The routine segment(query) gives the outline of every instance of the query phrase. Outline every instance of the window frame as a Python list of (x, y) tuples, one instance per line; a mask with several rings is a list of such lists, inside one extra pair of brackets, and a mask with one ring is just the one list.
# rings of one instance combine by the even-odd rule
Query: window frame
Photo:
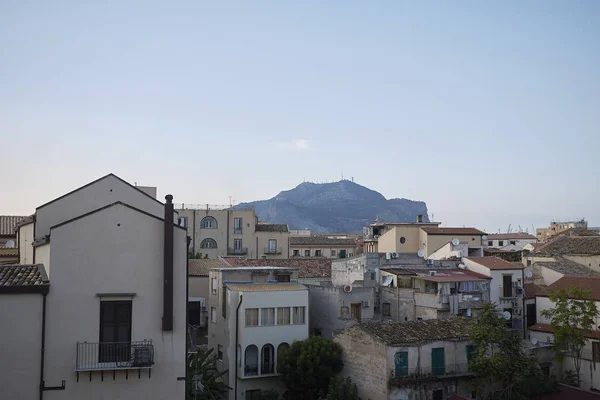
[[(259, 308), (254, 307), (252, 308), (246, 308), (244, 312), (244, 326), (247, 327), (256, 327), (260, 326), (260, 313)], [(249, 312), (253, 312), (256, 311), (256, 324), (249, 324), (249, 320), (248, 315), (249, 317)]]
[[(216, 218), (215, 218), (211, 216), (205, 216), (200, 222), (200, 229), (218, 229), (218, 224)], [(207, 222), (211, 222), (209, 223), (207, 225)], [(214, 222), (214, 227), (213, 225)]]
[(211, 307), (211, 323), (217, 324), (217, 311), (216, 307)]
[[(218, 247), (217, 241), (212, 238), (205, 238), (201, 241), (200, 246), (200, 248), (203, 249), (217, 249)], [(211, 246), (207, 246), (208, 243), (212, 243), (211, 244)], [(214, 248), (212, 245), (212, 244), (214, 244)]]
[(382, 305), (382, 315), (385, 316), (391, 316), (391, 303), (387, 302), (383, 302)]
[[(295, 325), (301, 325), (306, 324), (306, 306), (294, 306), (292, 309), (292, 324)], [(302, 315), (302, 322), (297, 322), (301, 319), (296, 317)], [(297, 312), (301, 309), (302, 313)]]

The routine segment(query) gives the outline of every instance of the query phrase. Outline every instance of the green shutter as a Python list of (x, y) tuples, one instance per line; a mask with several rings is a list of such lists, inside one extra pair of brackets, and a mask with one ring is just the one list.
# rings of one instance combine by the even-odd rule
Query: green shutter
[(437, 376), (445, 374), (445, 350), (442, 346), (442, 348), (433, 348), (431, 353), (432, 367), (432, 371), (433, 375)]
[(400, 351), (395, 354), (395, 373), (397, 377), (407, 376), (408, 374), (408, 352), (404, 351), (400, 352)]

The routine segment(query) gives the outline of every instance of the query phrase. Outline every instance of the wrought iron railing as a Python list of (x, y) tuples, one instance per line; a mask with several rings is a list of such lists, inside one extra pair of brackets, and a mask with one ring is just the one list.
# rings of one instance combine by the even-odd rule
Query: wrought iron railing
[(254, 376), (258, 375), (258, 364), (246, 364), (244, 368), (244, 376)]
[(229, 248), (229, 254), (238, 255), (244, 255), (248, 253), (248, 248)]
[(280, 247), (265, 247), (264, 250), (264, 254), (281, 254), (282, 252), (282, 248)]
[(443, 366), (435, 367), (430, 366), (426, 367), (412, 368), (397, 366), (396, 365), (395, 374), (391, 379), (391, 383), (398, 383), (407, 380), (419, 380), (434, 379), (457, 376), (467, 376), (472, 374), (469, 370), (467, 362), (463, 364), (447, 364)]
[(145, 341), (125, 342), (78, 342), (76, 356), (76, 371), (109, 370), (150, 368), (154, 365), (154, 352), (153, 345), (151, 340), (143, 340)]
[(243, 233), (243, 229), (240, 227), (236, 228), (234, 228), (233, 233), (236, 234), (241, 234)]

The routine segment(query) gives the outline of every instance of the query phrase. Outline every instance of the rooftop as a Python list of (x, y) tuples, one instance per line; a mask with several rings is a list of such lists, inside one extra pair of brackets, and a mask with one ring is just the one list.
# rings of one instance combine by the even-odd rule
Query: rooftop
[(584, 277), (578, 276), (564, 276), (553, 283), (548, 288), (552, 290), (557, 290), (562, 289), (566, 290), (573, 287), (589, 292), (589, 294), (583, 298), (590, 300), (600, 301), (600, 276), (589, 277), (589, 276)]
[(287, 259), (265, 260), (251, 260), (240, 258), (229, 257), (221, 259), (232, 267), (242, 266), (255, 267), (260, 267), (267, 264), (296, 269), (298, 270), (299, 278), (327, 278), (331, 277), (331, 271), (332, 259)]
[(374, 337), (385, 344), (391, 346), (417, 345), (418, 344), (441, 340), (466, 340), (469, 336), (469, 320), (462, 317), (455, 317), (451, 318), (423, 320), (404, 322), (374, 324), (376, 323), (359, 324), (355, 327)]
[[(538, 323), (534, 325), (533, 325), (528, 328), (530, 330), (541, 332), (552, 333), (554, 332), (554, 328), (549, 324), (542, 323)], [(600, 339), (600, 330), (594, 330), (589, 333), (588, 338)]]
[(307, 290), (306, 287), (298, 283), (254, 283), (250, 284), (238, 283), (230, 283), (225, 285), (231, 290), (242, 292), (261, 292), (284, 291), (296, 291)]
[(294, 236), (290, 238), (290, 246), (309, 246), (313, 245), (334, 246), (347, 246), (351, 247), (355, 246), (355, 239), (351, 238), (339, 238), (323, 236), (309, 236), (305, 237), (301, 236)]
[(15, 230), (18, 224), (22, 219), (26, 218), (26, 216), (0, 216), (0, 235), (5, 235), (14, 236)]
[(189, 267), (188, 274), (189, 272), (189, 276), (209, 276), (209, 270), (213, 268), (221, 268), (226, 267), (229, 265), (220, 259), (189, 259), (188, 263)]
[[(27, 292), (27, 289), (39, 289), (49, 286), (49, 280), (43, 264), (29, 265), (0, 265), (0, 292)], [(31, 290), (29, 292), (34, 292), (38, 290)]]
[(411, 272), (415, 272), (419, 278), (427, 281), (440, 282), (459, 282), (482, 281), (486, 281), (492, 278), (472, 271), (459, 269), (453, 270), (445, 269), (440, 270), (435, 270), (435, 276), (429, 276), (430, 270), (411, 270)]
[(524, 269), (523, 265), (512, 263), (496, 257), (464, 257), (467, 259), (483, 266), (491, 270), (507, 270)]
[(421, 227), (422, 230), (428, 234), (441, 235), (485, 235), (485, 232), (482, 231), (475, 228), (469, 227), (462, 228), (458, 227)]
[(255, 231), (258, 232), (289, 232), (288, 225), (286, 224), (274, 224), (258, 223), (255, 227)]
[(547, 293), (547, 286), (545, 286), (529, 283), (527, 283), (522, 286), (524, 286), (525, 294), (527, 298), (534, 298), (537, 296), (545, 296)]
[(598, 272), (588, 267), (576, 263), (561, 257), (556, 257), (556, 261), (545, 261), (535, 262), (534, 265), (538, 266), (542, 266), (553, 270), (567, 276), (600, 276), (600, 272)]
[(525, 233), (502, 233), (498, 234), (488, 234), (487, 236), (487, 240), (500, 240), (521, 239), (526, 239), (537, 240), (536, 236)]
[(265, 266), (263, 262), (263, 266), (258, 267), (256, 266), (252, 266), (226, 267), (228, 266), (222, 267), (212, 268), (210, 269), (221, 270), (231, 270), (235, 271), (254, 270), (258, 271), (259, 270), (290, 270), (294, 268), (279, 267), (275, 266)]
[(577, 255), (575, 254), (584, 255), (600, 255), (600, 236), (576, 236), (562, 235), (534, 249), (533, 253), (537, 254), (558, 255), (570, 254)]
[(19, 249), (15, 247), (16, 248), (10, 248), (0, 247), (0, 257), (18, 257), (19, 253)]

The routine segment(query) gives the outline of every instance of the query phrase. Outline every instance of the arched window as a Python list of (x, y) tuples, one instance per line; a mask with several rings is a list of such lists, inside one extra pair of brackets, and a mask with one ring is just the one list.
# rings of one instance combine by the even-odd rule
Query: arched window
[(205, 216), (201, 221), (200, 227), (204, 229), (217, 229), (217, 223), (216, 219), (210, 216)]
[(270, 374), (274, 373), (274, 346), (270, 344), (267, 344), (262, 347), (261, 356), (261, 374)]
[(200, 247), (206, 249), (217, 248), (217, 244), (215, 240), (211, 238), (207, 238), (201, 241)]
[(280, 344), (277, 349), (277, 365), (279, 365), (282, 355), (282, 353), (288, 350), (290, 346), (288, 343), (283, 342), (283, 343)]
[(244, 376), (251, 376), (258, 375), (258, 349), (256, 345), (251, 345), (246, 347), (245, 351), (244, 362)]

